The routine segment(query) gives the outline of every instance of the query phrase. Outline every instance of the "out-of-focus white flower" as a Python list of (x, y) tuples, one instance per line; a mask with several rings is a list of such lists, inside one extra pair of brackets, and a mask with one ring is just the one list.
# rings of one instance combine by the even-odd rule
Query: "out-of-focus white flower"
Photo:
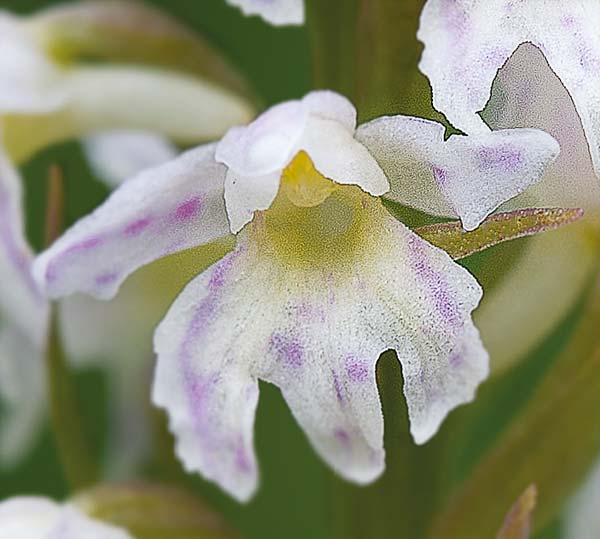
[(522, 127), (543, 129), (556, 138), (561, 146), (561, 154), (539, 183), (512, 202), (517, 206), (538, 206), (583, 207), (587, 214), (579, 223), (555, 234), (531, 238), (523, 252), (485, 299), (475, 318), (493, 359), (492, 367), (499, 370), (510, 365), (529, 351), (560, 322), (578, 297), (597, 264), (599, 255), (598, 230), (600, 223), (600, 185), (597, 178), (600, 128), (600, 41), (596, 26), (600, 18), (600, 4), (592, 0), (558, 0), (554, 2), (463, 1), (448, 2), (429, 0), (423, 10), (418, 36), (425, 45), (420, 67), (430, 80), (433, 90), (434, 105), (457, 127), (470, 134), (489, 132), (489, 128), (500, 129)]
[(0, 502), (0, 537), (8, 539), (132, 539), (130, 535), (124, 530), (88, 517), (82, 513), (75, 507), (69, 504), (59, 504), (46, 498), (38, 497), (16, 497)]
[(305, 19), (304, 6), (304, 0), (226, 0), (229, 4), (239, 7), (244, 14), (248, 16), (253, 15), (259, 15), (266, 21), (276, 26), (289, 25), (302, 25)]
[(432, 246), (390, 216), (378, 198), (383, 195), (438, 215), (459, 216), (466, 228), (473, 229), (500, 204), (537, 181), (559, 152), (555, 139), (538, 130), (508, 130), (471, 137), (453, 136), (445, 142), (441, 124), (403, 116), (380, 118), (356, 128), (356, 111), (348, 100), (332, 92), (312, 92), (303, 99), (274, 106), (246, 127), (232, 128), (219, 143), (199, 147), (162, 166), (144, 172), (123, 184), (105, 204), (65, 233), (34, 265), (35, 278), (52, 298), (82, 291), (100, 298), (112, 297), (129, 274), (158, 258), (237, 234), (237, 248), (194, 280), (181, 293), (154, 335), (158, 361), (153, 394), (154, 402), (169, 411), (171, 428), (178, 438), (177, 452), (188, 470), (199, 471), (242, 501), (251, 497), (259, 478), (253, 448), (253, 425), (258, 396), (258, 378), (276, 384), (317, 451), (343, 477), (363, 484), (374, 480), (384, 468), (383, 423), (374, 369), (380, 353), (394, 348), (402, 364), (412, 433), (418, 444), (433, 436), (449, 410), (472, 399), (476, 388), (487, 373), (487, 356), (470, 316), (482, 296), (478, 283), (443, 251)]
[(598, 509), (600, 502), (600, 461), (591, 472), (582, 486), (571, 499), (565, 516), (563, 522), (563, 533), (564, 539), (595, 539), (600, 536), (600, 513)]

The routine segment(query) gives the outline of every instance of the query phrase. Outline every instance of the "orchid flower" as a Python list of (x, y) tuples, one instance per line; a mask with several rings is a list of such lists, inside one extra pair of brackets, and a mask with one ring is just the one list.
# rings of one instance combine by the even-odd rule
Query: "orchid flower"
[(154, 335), (158, 360), (153, 391), (153, 402), (169, 411), (171, 429), (177, 437), (177, 453), (189, 471), (198, 471), (241, 500), (249, 499), (256, 487), (258, 474), (253, 447), (253, 425), (258, 396), (258, 378), (276, 384), (318, 453), (343, 477), (359, 483), (371, 482), (384, 470), (383, 423), (375, 377), (376, 359), (387, 349), (395, 349), (403, 368), (412, 435), (418, 444), (429, 440), (451, 409), (472, 399), (477, 385), (486, 377), (488, 357), (470, 317), (482, 295), (476, 280), (441, 250), (430, 245), (392, 217), (378, 198), (384, 195), (439, 215), (459, 216), (468, 230), (474, 228), (498, 205), (535, 182), (559, 151), (553, 138), (539, 130), (507, 130), (474, 137), (453, 136), (445, 142), (443, 126), (417, 118), (398, 116), (380, 118), (356, 128), (356, 111), (350, 102), (334, 92), (321, 91), (271, 108), (246, 127), (233, 127), (219, 143), (201, 146), (160, 167), (150, 169), (125, 182), (99, 209), (73, 226), (33, 263), (35, 279), (51, 298), (82, 291), (99, 298), (111, 298), (128, 275), (157, 258), (236, 234), (237, 248), (189, 283), (174, 303)]
[[(497, 369), (505, 368), (531, 349), (560, 322), (576, 300), (597, 264), (600, 249), (597, 241), (600, 212), (598, 117), (600, 106), (598, 95), (598, 70), (594, 68), (600, 58), (600, 43), (596, 30), (596, 21), (600, 19), (600, 7), (597, 2), (584, 0), (558, 0), (540, 16), (541, 3), (498, 0), (479, 2), (429, 0), (424, 7), (418, 36), (425, 45), (420, 67), (432, 84), (434, 104), (455, 126), (471, 135), (489, 132), (489, 128), (500, 129), (523, 127), (544, 129), (558, 140), (562, 149), (560, 156), (537, 185), (513, 201), (518, 206), (577, 206), (585, 209), (586, 217), (577, 225), (552, 235), (530, 239), (524, 252), (482, 304), (476, 318)], [(516, 313), (513, 308), (516, 301), (521, 307)]]
[(22, 496), (8, 499), (0, 503), (0, 537), (14, 539), (132, 539), (130, 535), (124, 530), (88, 517), (71, 504), (59, 504), (49, 499), (40, 497), (28, 497)]
[(258, 15), (271, 24), (276, 26), (291, 25), (303, 25), (305, 16), (304, 9), (304, 0), (226, 0), (229, 4), (240, 8), (243, 13), (248, 16), (253, 15)]

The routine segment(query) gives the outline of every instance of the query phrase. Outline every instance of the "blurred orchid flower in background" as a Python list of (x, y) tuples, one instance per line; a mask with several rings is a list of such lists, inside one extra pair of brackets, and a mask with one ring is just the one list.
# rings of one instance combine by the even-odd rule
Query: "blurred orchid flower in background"
[(304, 11), (304, 0), (226, 0), (229, 4), (239, 7), (245, 15), (259, 15), (266, 21), (276, 26), (289, 25), (300, 25), (304, 23), (305, 16)]
[(88, 517), (73, 505), (69, 504), (60, 504), (46, 498), (38, 497), (16, 497), (0, 502), (0, 537), (10, 539), (132, 539), (130, 535), (124, 530)]
[[(510, 203), (519, 206), (578, 206), (586, 210), (586, 218), (556, 234), (531, 238), (515, 264), (510, 267), (500, 282), (486, 297), (475, 318), (493, 358), (492, 370), (503, 370), (525, 355), (562, 321), (589, 281), (599, 259), (600, 187), (598, 180), (600, 98), (598, 72), (600, 44), (596, 29), (600, 14), (600, 5), (592, 0), (556, 1), (541, 15), (542, 3), (502, 1), (477, 2), (429, 0), (423, 9), (418, 37), (425, 45), (420, 67), (432, 84), (434, 106), (448, 117), (453, 125), (469, 134), (485, 133), (492, 129), (531, 127), (543, 129), (555, 137), (561, 145), (561, 154), (537, 185)], [(516, 301), (521, 307), (514, 311)]]
[(600, 498), (600, 462), (592, 469), (584, 483), (571, 499), (564, 518), (564, 535), (565, 539), (596, 539), (600, 534), (600, 516), (598, 509)]
[[(84, 135), (84, 149), (97, 176), (113, 187), (139, 170), (167, 161), (176, 155), (178, 149), (161, 135), (140, 130), (97, 131), (98, 127), (117, 127), (132, 120), (111, 109), (111, 95), (102, 96), (102, 83), (95, 96), (79, 85), (89, 75), (92, 81), (107, 74), (122, 95), (133, 78), (154, 88), (161, 79), (172, 97), (181, 99), (173, 105), (175, 122), (185, 106), (188, 121), (179, 123), (185, 137), (200, 140), (220, 134), (232, 124), (250, 118), (252, 108), (244, 99), (208, 81), (174, 72), (162, 75), (151, 67), (137, 66), (117, 67), (106, 65), (90, 67), (53, 57), (52, 29), (73, 18), (81, 23), (92, 16), (96, 25), (112, 16), (123, 27), (136, 16), (138, 24), (153, 23), (148, 27), (166, 31), (175, 23), (163, 14), (136, 2), (87, 2), (56, 7), (27, 18), (19, 18), (7, 12), (0, 13), (1, 38), (0, 51), (0, 118), (7, 150), (19, 160), (25, 159), (40, 146), (73, 135)], [(71, 298), (60, 305), (62, 328), (69, 357), (79, 365), (110, 360), (113, 391), (112, 451), (109, 460), (117, 471), (130, 470), (149, 449), (144, 409), (148, 394), (143, 385), (131, 382), (149, 377), (151, 356), (151, 334), (166, 308), (189, 277), (185, 271), (172, 270), (171, 279), (163, 278), (157, 289), (156, 274), (150, 270), (129, 287), (121, 299), (104, 305), (85, 298)], [(23, 456), (33, 441), (46, 415), (44, 349), (49, 307), (29, 275), (32, 252), (25, 237), (22, 203), (21, 180), (5, 150), (0, 153), (0, 379), (0, 395), (9, 408), (2, 421), (0, 436), (0, 460), (8, 464)], [(158, 129), (165, 127), (161, 120), (168, 118), (166, 131), (171, 133), (170, 107), (163, 104)], [(220, 247), (214, 255), (207, 252), (207, 266), (225, 251)], [(25, 143), (14, 144), (14, 133), (24, 132)], [(43, 132), (39, 138), (35, 134), (38, 127)], [(65, 132), (63, 123), (72, 124)]]
[(219, 143), (201, 146), (164, 165), (142, 173), (122, 185), (98, 210), (78, 223), (36, 260), (33, 274), (51, 298), (82, 291), (101, 298), (111, 298), (131, 272), (161, 257), (237, 234), (237, 248), (190, 283), (175, 302), (154, 335), (158, 360), (153, 393), (154, 402), (169, 411), (170, 425), (177, 438), (177, 452), (188, 470), (201, 472), (241, 501), (249, 498), (258, 485), (253, 442), (253, 425), (260, 379), (276, 384), (318, 453), (344, 478), (361, 483), (373, 481), (383, 470), (383, 424), (374, 367), (381, 352), (394, 348), (402, 364), (412, 433), (418, 444), (432, 437), (449, 411), (473, 398), (474, 391), (487, 374), (487, 355), (470, 316), (482, 296), (478, 282), (441, 250), (427, 243), (391, 216), (378, 199), (383, 195), (438, 215), (460, 217), (466, 229), (476, 228), (496, 207), (536, 182), (559, 152), (555, 140), (542, 131), (530, 129), (508, 130), (468, 137), (453, 136), (445, 142), (443, 126), (417, 118), (398, 116), (380, 118), (356, 128), (356, 111), (350, 102), (334, 92), (321, 91), (273, 107), (248, 126), (232, 128)]

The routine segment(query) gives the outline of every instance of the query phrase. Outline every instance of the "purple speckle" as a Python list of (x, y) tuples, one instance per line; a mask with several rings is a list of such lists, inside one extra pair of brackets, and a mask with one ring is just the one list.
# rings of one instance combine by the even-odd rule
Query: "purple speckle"
[(460, 367), (463, 363), (464, 362), (464, 358), (462, 354), (458, 352), (453, 352), (450, 357), (449, 359), (449, 363), (452, 368), (456, 368)]
[(271, 337), (270, 342), (270, 346), (277, 356), (278, 359), (282, 360), (290, 366), (297, 368), (302, 366), (304, 359), (304, 349), (297, 337), (278, 333), (274, 333)]
[(364, 361), (356, 358), (350, 355), (346, 360), (346, 373), (349, 379), (354, 382), (363, 382), (367, 380), (369, 372), (367, 365)]
[(95, 281), (96, 284), (101, 286), (104, 285), (114, 282), (118, 277), (117, 273), (113, 272), (108, 272), (110, 273), (103, 273), (96, 276)]
[(432, 170), (435, 180), (439, 187), (446, 187), (448, 180), (448, 175), (446, 170), (436, 166), (432, 166)]
[(422, 240), (413, 239), (409, 244), (414, 269), (427, 288), (433, 300), (435, 308), (446, 322), (451, 325), (457, 327), (461, 325), (461, 319), (457, 303), (450, 293), (447, 283), (442, 274), (434, 269), (428, 262), (427, 254), (421, 243)]
[(347, 446), (350, 444), (350, 437), (347, 431), (342, 428), (338, 428), (334, 429), (333, 434), (336, 440), (337, 440), (344, 445)]
[(336, 372), (332, 370), (332, 372), (333, 384), (337, 400), (340, 404), (340, 405), (343, 404), (344, 400), (344, 395), (343, 397), (342, 389), (338, 376)]
[(505, 172), (516, 172), (521, 165), (523, 160), (521, 152), (510, 145), (506, 144), (493, 147), (483, 147), (478, 151), (479, 168), (482, 170), (498, 169)]
[(195, 197), (180, 204), (175, 210), (174, 215), (175, 220), (180, 222), (187, 221), (197, 216), (197, 215), (200, 210), (202, 205), (202, 201), (199, 197)]
[(99, 246), (103, 243), (103, 239), (100, 237), (91, 237), (87, 239), (73, 245), (68, 248), (64, 251), (63, 255), (78, 253), (87, 251)]
[(235, 463), (236, 467), (241, 473), (248, 474), (252, 472), (253, 468), (251, 460), (246, 450), (243, 439), (241, 436), (237, 440), (235, 447)]
[(143, 232), (152, 222), (152, 218), (148, 216), (148, 217), (141, 218), (133, 222), (126, 226), (123, 233), (127, 236), (136, 236)]

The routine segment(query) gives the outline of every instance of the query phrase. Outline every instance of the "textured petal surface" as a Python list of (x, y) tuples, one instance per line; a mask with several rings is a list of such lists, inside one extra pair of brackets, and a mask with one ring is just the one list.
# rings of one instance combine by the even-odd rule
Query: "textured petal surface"
[(370, 194), (380, 196), (389, 190), (388, 180), (377, 162), (365, 147), (353, 137), (353, 133), (349, 133), (343, 124), (337, 121), (312, 116), (308, 119), (305, 133), (299, 143), (300, 148), (309, 155), (317, 170), (326, 177), (340, 184), (357, 185)]
[(345, 97), (335, 92), (327, 90), (317, 90), (309, 93), (301, 100), (311, 115), (327, 120), (337, 121), (346, 127), (352, 135), (355, 131), (357, 119), (357, 113), (353, 104)]
[(296, 152), (296, 146), (305, 128), (308, 110), (300, 101), (290, 101), (273, 106), (248, 125), (243, 127), (232, 127), (218, 144), (216, 151), (216, 160), (225, 164), (237, 174), (244, 176), (263, 176), (279, 171), (284, 168)]
[(89, 518), (85, 516), (72, 506), (58, 504), (48, 499), (39, 497), (14, 497), (0, 503), (0, 537), (14, 539), (132, 539), (126, 531)]
[(419, 68), (429, 77), (433, 88), (434, 104), (457, 127), (469, 133), (479, 132), (487, 128), (477, 113), (483, 109), (490, 95), (492, 83), (497, 71), (521, 43), (531, 42), (543, 52), (551, 67), (571, 94), (585, 131), (597, 174), (600, 170), (600, 39), (597, 29), (600, 24), (600, 4), (595, 0), (575, 0), (527, 2), (516, 2), (508, 0), (491, 0), (486, 2), (429, 0), (422, 13), (418, 38), (426, 44)]
[(532, 127), (544, 129), (559, 141), (561, 153), (539, 182), (509, 203), (508, 207), (548, 206), (581, 207), (586, 210), (582, 220), (561, 230), (531, 238), (519, 258), (508, 269), (501, 282), (487, 293), (475, 318), (491, 357), (493, 370), (500, 371), (514, 364), (556, 328), (579, 298), (598, 262), (598, 244), (593, 241), (600, 218), (600, 185), (595, 175), (582, 127), (573, 102), (564, 86), (549, 66), (542, 53), (532, 45), (521, 45), (500, 71), (494, 85), (491, 99), (483, 114), (487, 122), (494, 128)]
[(60, 69), (51, 62), (44, 52), (37, 45), (31, 36), (27, 35), (23, 22), (13, 15), (5, 11), (0, 11), (0, 112), (14, 112), (39, 113), (54, 110), (63, 105), (68, 97), (67, 91), (60, 86), (61, 76)]
[(387, 196), (393, 200), (436, 215), (461, 217), (464, 229), (471, 230), (477, 227), (490, 213), (507, 200), (514, 197), (539, 180), (545, 169), (558, 155), (559, 147), (556, 141), (543, 131), (531, 129), (509, 129), (468, 136), (454, 135), (444, 142), (444, 127), (438, 123), (412, 117), (395, 116), (379, 118), (363, 125), (357, 130), (357, 139), (365, 145), (383, 168), (393, 187)]
[(289, 25), (300, 25), (304, 23), (304, 0), (226, 0), (229, 4), (239, 7), (245, 15), (259, 15), (268, 22), (276, 26)]
[(91, 215), (80, 220), (46, 251), (37, 258), (33, 268), (36, 279), (53, 298), (77, 291), (83, 291), (100, 298), (108, 298), (114, 295), (123, 280), (139, 267), (169, 254), (214, 241), (229, 234), (223, 198), (225, 168), (214, 161), (214, 145), (207, 145), (185, 153), (169, 163), (143, 172), (128, 181)]
[(336, 190), (321, 206), (290, 209), (279, 197), (271, 209), (258, 217), (239, 237), (238, 248), (187, 286), (156, 331), (155, 345), (158, 357), (153, 402), (169, 411), (171, 428), (178, 438), (177, 452), (188, 469), (202, 472), (238, 498), (246, 500), (256, 488), (257, 473), (252, 441), (252, 428), (258, 393), (257, 378), (276, 384), (318, 453), (343, 477), (361, 483), (372, 481), (383, 471), (383, 424), (375, 377), (375, 366), (380, 353), (390, 348), (395, 349), (402, 364), (413, 436), (419, 444), (429, 440), (451, 408), (472, 399), (476, 387), (487, 374), (487, 356), (469, 316), (481, 297), (481, 288), (465, 270), (451, 261), (446, 253), (427, 244), (390, 216), (380, 203), (353, 187)]
[(167, 139), (154, 133), (134, 131), (110, 131), (89, 135), (83, 139), (83, 147), (89, 163), (96, 176), (112, 188), (117, 186), (127, 179), (148, 168), (157, 166), (175, 158), (178, 152), (174, 145)]

